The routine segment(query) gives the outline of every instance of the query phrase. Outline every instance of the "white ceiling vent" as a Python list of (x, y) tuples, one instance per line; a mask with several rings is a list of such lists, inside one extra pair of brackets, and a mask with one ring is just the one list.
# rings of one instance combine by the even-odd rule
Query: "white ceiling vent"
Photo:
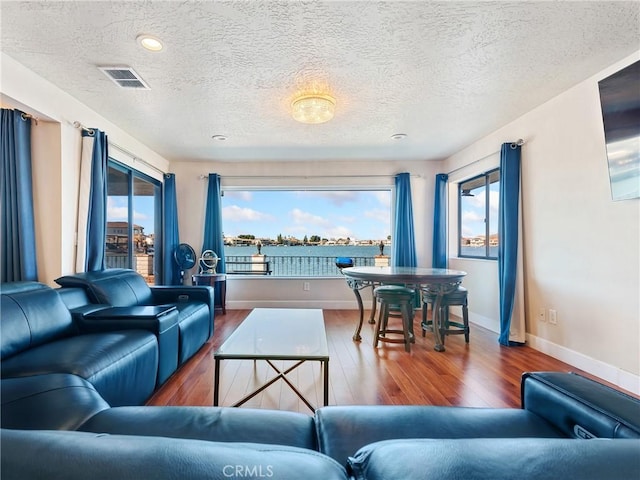
[(123, 66), (97, 66), (106, 76), (120, 87), (128, 89), (144, 89), (149, 90), (150, 88), (146, 83), (131, 67)]

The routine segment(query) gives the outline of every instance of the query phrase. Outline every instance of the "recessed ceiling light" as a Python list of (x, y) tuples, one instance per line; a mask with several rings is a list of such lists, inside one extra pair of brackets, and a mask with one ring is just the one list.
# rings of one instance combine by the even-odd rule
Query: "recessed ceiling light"
[(403, 139), (407, 137), (407, 134), (402, 133), (392, 134), (391, 138), (395, 140), (399, 140)]
[(137, 42), (144, 48), (147, 50), (155, 52), (161, 51), (163, 49), (163, 45), (160, 39), (151, 35), (143, 34), (136, 38)]
[(213, 140), (220, 141), (224, 141), (228, 138), (224, 135), (214, 135), (211, 137)]

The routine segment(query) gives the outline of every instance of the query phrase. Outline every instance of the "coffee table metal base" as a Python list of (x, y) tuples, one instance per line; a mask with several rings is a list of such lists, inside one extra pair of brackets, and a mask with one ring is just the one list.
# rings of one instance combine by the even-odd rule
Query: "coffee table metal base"
[[(267, 364), (278, 374), (272, 378), (261, 386), (232, 405), (234, 407), (239, 407), (259, 394), (281, 378), (305, 404), (314, 413), (316, 409), (290, 380), (286, 376), (308, 360), (301, 360), (284, 370), (280, 370), (271, 360), (266, 359)], [(329, 380), (328, 375), (328, 360), (321, 360), (323, 372), (323, 405), (327, 407), (328, 403)], [(219, 395), (220, 365), (221, 359), (215, 358), (214, 393), (213, 406), (219, 406)]]

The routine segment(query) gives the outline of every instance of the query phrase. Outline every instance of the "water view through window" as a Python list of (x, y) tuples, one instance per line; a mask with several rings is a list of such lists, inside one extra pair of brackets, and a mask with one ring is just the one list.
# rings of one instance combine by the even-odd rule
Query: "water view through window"
[[(331, 276), (340, 275), (335, 263), (337, 257), (350, 257), (356, 265), (374, 265), (376, 256), (391, 255), (391, 190), (269, 190), (226, 190), (222, 200), (223, 223), (227, 272), (253, 274), (260, 273), (277, 276)], [(253, 263), (262, 262), (259, 267)]]

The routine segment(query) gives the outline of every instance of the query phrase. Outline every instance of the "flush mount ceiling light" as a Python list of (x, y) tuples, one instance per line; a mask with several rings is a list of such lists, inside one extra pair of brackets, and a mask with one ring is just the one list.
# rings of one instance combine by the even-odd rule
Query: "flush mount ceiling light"
[(391, 138), (395, 140), (399, 140), (403, 139), (407, 137), (407, 134), (402, 133), (399, 133), (391, 135)]
[(324, 94), (306, 94), (298, 97), (293, 100), (291, 105), (293, 118), (299, 122), (309, 124), (318, 124), (326, 122), (330, 120), (334, 117), (335, 109), (335, 100), (332, 96)]
[(141, 34), (135, 39), (141, 46), (147, 50), (154, 52), (158, 52), (163, 49), (163, 45), (159, 38), (149, 35), (145, 34)]

